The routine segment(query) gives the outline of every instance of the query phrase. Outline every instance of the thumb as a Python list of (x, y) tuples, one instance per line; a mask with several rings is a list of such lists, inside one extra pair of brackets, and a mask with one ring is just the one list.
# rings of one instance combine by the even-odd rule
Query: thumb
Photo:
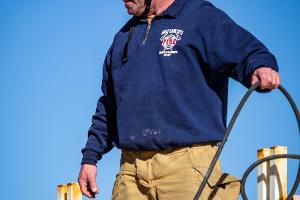
[(258, 80), (259, 82), (259, 79), (256, 73), (255, 72), (252, 76), (251, 85), (254, 85)]

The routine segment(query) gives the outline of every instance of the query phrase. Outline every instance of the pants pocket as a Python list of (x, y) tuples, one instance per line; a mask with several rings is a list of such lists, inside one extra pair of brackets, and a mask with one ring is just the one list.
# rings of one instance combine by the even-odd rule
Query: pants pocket
[(112, 195), (112, 200), (116, 199), (116, 197), (118, 194), (120, 189), (120, 185), (122, 180), (123, 175), (122, 173), (118, 173), (116, 176), (116, 178), (113, 186)]
[[(237, 200), (240, 190), (240, 181), (235, 177), (223, 172), (221, 169), (219, 160), (213, 171), (210, 177), (200, 198), (200, 200)], [(213, 151), (207, 151), (212, 149), (206, 146), (204, 150), (202, 149), (190, 149), (189, 153), (190, 155), (190, 160), (192, 164), (194, 171), (195, 175), (195, 179), (199, 187), (205, 176), (211, 162), (212, 158), (214, 155)], [(212, 152), (210, 153), (207, 152)]]
[[(194, 167), (193, 169), (194, 171), (195, 183), (197, 187), (197, 191), (198, 190), (204, 178), (203, 174), (201, 173), (200, 172), (197, 168)], [(199, 199), (200, 200), (208, 200), (209, 195), (212, 193), (212, 189), (208, 183), (206, 183), (204, 190), (203, 190)]]
[[(240, 189), (240, 180), (233, 176), (218, 170), (214, 169), (210, 177), (202, 194), (200, 199), (203, 200), (237, 200), (239, 195)], [(194, 167), (196, 178), (198, 181), (199, 187), (203, 180), (205, 175), (207, 171), (207, 168), (195, 167)]]

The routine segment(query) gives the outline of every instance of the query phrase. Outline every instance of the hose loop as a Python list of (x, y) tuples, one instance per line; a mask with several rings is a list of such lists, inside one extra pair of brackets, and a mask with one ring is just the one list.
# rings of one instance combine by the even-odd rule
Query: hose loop
[[(193, 200), (197, 200), (199, 199), (204, 188), (212, 172), (215, 165), (218, 160), (228, 138), (239, 114), (246, 102), (253, 92), (260, 86), (260, 82), (258, 81), (250, 87), (242, 99), (235, 111), (226, 130), (224, 137), (220, 144), (218, 149), (201, 183), (195, 195)], [(300, 155), (292, 154), (286, 154), (282, 155), (275, 155), (265, 158), (259, 160), (254, 163), (247, 169), (242, 178), (241, 191), (242, 198), (245, 200), (248, 200), (247, 196), (245, 192), (245, 186), (246, 180), (251, 171), (257, 167), (260, 164), (267, 161), (280, 158), (284, 158), (299, 159)], [(300, 116), (299, 111), (294, 101), (285, 88), (281, 84), (278, 88), (288, 100), (294, 112), (298, 124), (299, 134), (300, 132)], [(295, 193), (298, 187), (300, 178), (300, 161), (299, 163), (297, 176), (291, 191), (286, 200), (291, 200)]]

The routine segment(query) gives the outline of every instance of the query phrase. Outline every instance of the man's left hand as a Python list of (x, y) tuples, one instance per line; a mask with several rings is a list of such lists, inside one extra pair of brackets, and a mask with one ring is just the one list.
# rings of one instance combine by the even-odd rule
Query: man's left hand
[(265, 90), (271, 90), (279, 87), (280, 83), (280, 77), (278, 73), (272, 69), (267, 67), (261, 67), (257, 69), (253, 73), (251, 82), (253, 86), (258, 80), (259, 81), (261, 82), (260, 87), (260, 89)]

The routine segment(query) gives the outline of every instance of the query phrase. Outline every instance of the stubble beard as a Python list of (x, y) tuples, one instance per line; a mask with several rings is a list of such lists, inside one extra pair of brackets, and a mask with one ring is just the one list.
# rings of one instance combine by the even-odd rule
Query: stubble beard
[(140, 4), (134, 0), (128, 0), (128, 1), (126, 0), (125, 2), (125, 6), (129, 15), (140, 16), (144, 13), (145, 7), (145, 5)]

